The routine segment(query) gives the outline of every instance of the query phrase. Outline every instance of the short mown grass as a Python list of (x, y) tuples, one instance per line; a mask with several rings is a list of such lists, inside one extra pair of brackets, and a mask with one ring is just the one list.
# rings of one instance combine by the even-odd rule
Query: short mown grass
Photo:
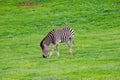
[[(0, 80), (38, 80), (120, 80), (120, 0), (63, 0), (65, 1), (57, 0), (16, 0), (10, 0), (6, 1), (2, 0), (0, 2)], [(60, 57), (56, 57), (56, 50), (55, 50), (52, 58), (45, 58), (47, 59), (42, 58), (42, 54), (41, 49), (39, 46), (40, 41), (45, 37), (48, 32), (54, 29), (58, 29), (66, 26), (69, 26), (74, 29), (75, 35), (73, 46), (73, 53), (71, 56), (67, 54), (68, 49), (65, 43), (60, 44)], [(19, 4), (38, 4), (36, 5), (30, 5), (32, 6), (22, 5)]]

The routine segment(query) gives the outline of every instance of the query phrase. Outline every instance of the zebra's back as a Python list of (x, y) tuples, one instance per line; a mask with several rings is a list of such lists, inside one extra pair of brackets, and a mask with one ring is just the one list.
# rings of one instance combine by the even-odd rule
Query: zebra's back
[(73, 32), (72, 28), (67, 27), (65, 28), (64, 28), (57, 30), (54, 31), (54, 37), (56, 42), (65, 42), (69, 39), (74, 37), (74, 30)]

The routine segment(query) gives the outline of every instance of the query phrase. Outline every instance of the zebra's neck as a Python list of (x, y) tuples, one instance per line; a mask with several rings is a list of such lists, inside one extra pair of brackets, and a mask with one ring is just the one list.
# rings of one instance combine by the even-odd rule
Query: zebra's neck
[(47, 45), (48, 47), (51, 42), (48, 38), (49, 37), (45, 37), (43, 41), (43, 44)]

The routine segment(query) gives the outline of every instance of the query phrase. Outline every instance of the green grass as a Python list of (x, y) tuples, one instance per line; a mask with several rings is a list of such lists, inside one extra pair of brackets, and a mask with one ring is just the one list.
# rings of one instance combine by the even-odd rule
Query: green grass
[[(120, 0), (63, 0), (65, 1), (57, 0), (34, 0), (30, 1), (24, 0), (0, 0), (0, 80), (38, 80), (120, 80)], [(73, 47), (73, 55), (69, 56), (67, 52), (68, 50), (66, 44), (60, 44), (60, 57), (56, 57), (56, 50), (52, 58), (43, 59), (42, 56), (41, 49), (39, 46), (40, 41), (44, 38), (49, 31), (53, 29), (58, 29), (64, 27), (68, 25), (75, 30), (75, 37)], [(24, 3), (35, 4), (40, 4), (36, 6), (17, 6), (20, 4), (26, 4)]]

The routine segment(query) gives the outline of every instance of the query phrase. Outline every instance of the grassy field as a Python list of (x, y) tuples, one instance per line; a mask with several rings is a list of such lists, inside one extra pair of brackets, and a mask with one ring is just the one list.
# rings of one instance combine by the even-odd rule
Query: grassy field
[[(120, 0), (63, 0), (65, 1), (57, 0), (19, 0), (0, 0), (0, 80), (120, 80)], [(73, 47), (73, 55), (69, 56), (67, 52), (68, 50), (66, 44), (60, 44), (60, 57), (56, 57), (56, 52), (55, 50), (52, 58), (43, 59), (41, 49), (39, 46), (40, 41), (45, 37), (47, 33), (53, 29), (57, 29), (65, 27), (65, 26), (69, 26), (74, 29), (75, 33), (75, 37)]]

